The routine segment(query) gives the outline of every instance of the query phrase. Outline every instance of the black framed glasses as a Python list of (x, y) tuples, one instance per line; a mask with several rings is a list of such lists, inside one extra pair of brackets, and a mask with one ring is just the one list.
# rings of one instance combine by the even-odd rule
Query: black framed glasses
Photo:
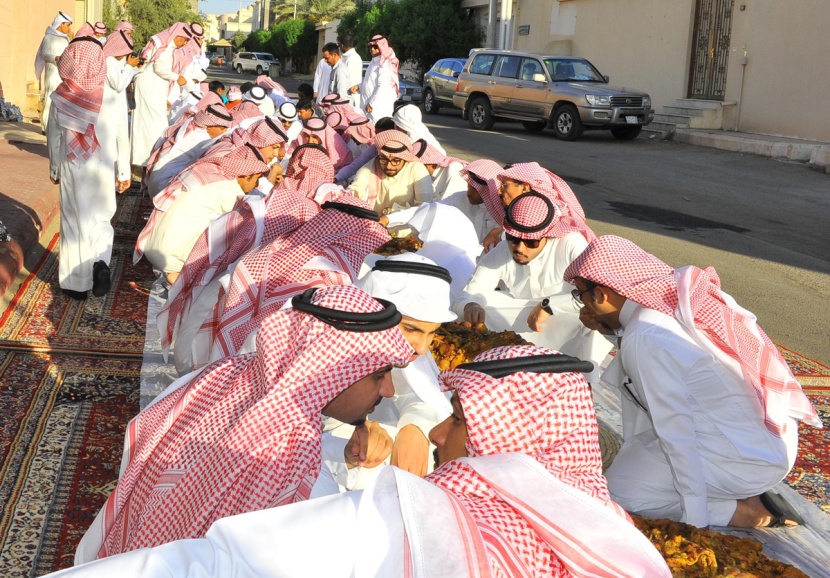
[(382, 165), (400, 166), (405, 162), (403, 158), (391, 157), (379, 156), (378, 159), (379, 163)]
[(598, 286), (594, 284), (581, 291), (579, 288), (572, 289), (571, 293), (572, 297), (576, 302), (580, 304), (584, 304), (582, 297), (583, 294), (591, 291)]
[(510, 244), (517, 245), (522, 242), (528, 249), (535, 249), (539, 247), (541, 239), (526, 239), (514, 236), (509, 234), (505, 234), (506, 239)]

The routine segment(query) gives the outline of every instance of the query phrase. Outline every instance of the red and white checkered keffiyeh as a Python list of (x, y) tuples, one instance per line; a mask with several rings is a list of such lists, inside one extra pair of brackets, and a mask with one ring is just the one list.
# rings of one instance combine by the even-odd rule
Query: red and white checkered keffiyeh
[(182, 122), (175, 127), (170, 127), (164, 134), (164, 139), (157, 142), (148, 160), (146, 167), (146, 175), (152, 174), (155, 165), (163, 155), (173, 148), (178, 141), (197, 129), (205, 129), (212, 126), (230, 127), (232, 122), (232, 115), (220, 104), (213, 104), (202, 110), (196, 110), (194, 114), (185, 116)]
[(459, 173), (464, 180), (478, 192), (493, 220), (501, 224), (504, 218), (504, 207), (498, 194), (499, 182), (496, 177), (504, 170), (499, 164), (489, 159), (478, 159), (466, 165)]
[[(390, 239), (388, 232), (378, 222), (353, 216), (334, 209), (327, 209), (319, 213), (291, 234), (274, 240), (247, 254), (236, 266), (228, 290), (221, 297), (213, 316), (204, 323), (200, 331), (209, 330), (213, 332), (213, 358), (234, 354), (263, 319), (281, 307), (287, 300), (311, 287), (334, 285), (349, 285), (356, 279), (365, 257)], [(303, 269), (313, 257), (324, 257), (335, 266), (337, 270)], [(368, 209), (367, 203), (353, 197), (343, 197), (337, 201)]]
[(74, 36), (76, 38), (94, 38), (95, 33), (95, 29), (89, 22), (85, 22), (84, 24), (79, 27)]
[(234, 121), (234, 126), (239, 124), (244, 120), (251, 118), (260, 117), (264, 115), (255, 102), (248, 100), (242, 100), (239, 105), (235, 106), (232, 110)]
[(182, 189), (191, 190), (215, 182), (232, 180), (240, 177), (267, 173), (270, 169), (256, 149), (246, 145), (224, 156), (197, 162), (178, 176), (160, 193), (153, 198), (154, 209), (137, 240), (134, 255), (134, 263), (138, 262), (143, 255), (146, 243), (161, 217), (161, 213), (167, 210), (175, 200)]
[(342, 114), (338, 112), (332, 111), (327, 114), (324, 119), (326, 124), (342, 136), (343, 131), (344, 132), (348, 125), (344, 122)]
[[(444, 386), (455, 390), (462, 406), (468, 434), (466, 449), (470, 457), (517, 453), (533, 458), (558, 480), (583, 492), (626, 520), (626, 513), (610, 499), (606, 481), (603, 475), (597, 424), (589, 385), (581, 374), (518, 372), (502, 378), (495, 378), (479, 372), (457, 368), (440, 374)], [(575, 520), (528, 519), (494, 487), (465, 462), (454, 460), (443, 465), (426, 479), (458, 497), (479, 528), (495, 574), (499, 576), (571, 576), (572, 558), (584, 563), (583, 557), (602, 556), (602, 552), (594, 552), (591, 544), (571, 543), (572, 549), (558, 551), (549, 544), (551, 534), (569, 534), (568, 526), (580, 522)], [(497, 347), (478, 356), (475, 361), (521, 358), (557, 353), (552, 350), (534, 346)], [(511, 496), (520, 501), (522, 496)]]
[(113, 32), (125, 31), (129, 35), (133, 34), (134, 28), (130, 22), (122, 20), (114, 27)]
[(266, 92), (273, 92), (283, 97), (288, 97), (288, 93), (284, 87), (266, 75), (261, 75), (256, 78), (255, 83), (262, 88), (266, 90)]
[(596, 236), (590, 228), (587, 223), (584, 211), (574, 193), (564, 180), (542, 167), (536, 162), (531, 163), (516, 163), (510, 168), (501, 172), (498, 176), (499, 181), (507, 178), (530, 185), (531, 189), (546, 195), (554, 201), (561, 214), (555, 236), (560, 237), (569, 232), (580, 232), (588, 242), (592, 241)]
[(173, 25), (151, 37), (142, 51), (141, 55), (146, 61), (145, 67), (154, 62), (174, 40), (177, 37), (183, 37), (189, 40), (194, 36), (188, 24), (182, 22), (178, 22)]
[(628, 240), (614, 236), (602, 236), (591, 242), (585, 250), (565, 271), (565, 281), (571, 284), (576, 276), (609, 287), (621, 295), (642, 305), (674, 317), (696, 343), (714, 355), (737, 361), (741, 368), (743, 381), (754, 390), (765, 413), (765, 425), (771, 433), (780, 436), (786, 431), (788, 417), (800, 420), (816, 427), (822, 427), (820, 419), (778, 350), (756, 321), (755, 315), (739, 306), (732, 297), (721, 290), (720, 280), (714, 268), (699, 269), (693, 266), (674, 269)]
[(286, 136), (281, 126), (271, 121), (270, 124), (266, 118), (255, 122), (246, 129), (236, 128), (233, 132), (222, 137), (203, 154), (202, 160), (225, 155), (239, 147), (249, 143), (258, 149), (264, 148), (286, 142)]
[(353, 161), (353, 156), (351, 151), (348, 146), (339, 134), (321, 118), (313, 117), (305, 121), (305, 125), (291, 146), (289, 152), (293, 153), (298, 147), (310, 143), (309, 138), (313, 135), (317, 137), (322, 141), (321, 145), (327, 152), (336, 171), (349, 164)]
[(375, 127), (371, 120), (364, 116), (358, 116), (350, 121), (348, 126), (345, 131), (345, 135), (359, 143), (365, 145), (373, 144), (375, 137)]
[(315, 192), (321, 184), (334, 182), (334, 167), (327, 151), (319, 145), (305, 144), (294, 150), (283, 180), (277, 187), (294, 190), (309, 198), (313, 198)]
[(71, 41), (58, 62), (58, 72), (63, 81), (51, 95), (52, 101), (58, 113), (58, 124), (69, 133), (68, 140), (66, 144), (67, 160), (78, 166), (86, 162), (100, 147), (95, 128), (103, 100), (106, 75), (106, 66), (102, 45), (95, 38), (84, 37)]
[(187, 43), (181, 48), (173, 52), (173, 71), (180, 75), (186, 74), (188, 68), (195, 59), (203, 54), (203, 35), (204, 31), (201, 25), (193, 22), (190, 26), (191, 37), (192, 41)]
[(107, 37), (106, 42), (103, 49), (104, 57), (118, 57), (131, 54), (134, 46), (131, 37), (126, 33), (122, 31), (115, 31)]
[[(321, 460), (321, 411), (330, 401), (355, 382), (386, 366), (406, 364), (413, 351), (397, 328), (371, 333), (343, 332), (312, 316), (289, 308), (266, 318), (260, 326), (256, 353), (229, 358), (208, 366), (200, 375), (147, 408), (128, 424), (125, 448), (126, 468), (103, 509), (103, 541), (98, 558), (181, 539), (202, 537), (214, 521), (227, 516), (289, 504), (307, 499), (319, 472)], [(315, 305), (355, 312), (376, 312), (383, 307), (356, 287), (334, 287), (317, 291), (312, 298)]]
[(336, 112), (341, 114), (344, 122), (344, 124), (349, 124), (356, 119), (365, 118), (362, 113), (354, 108), (349, 101), (345, 101), (337, 100), (329, 105), (328, 112), (331, 113)]
[(370, 43), (373, 43), (377, 45), (380, 51), (380, 65), (389, 64), (392, 72), (393, 85), (396, 93), (399, 93), (399, 83), (398, 78), (399, 64), (399, 60), (396, 56), (395, 52), (391, 47), (385, 37), (379, 34), (375, 34), (370, 40)]
[(419, 139), (413, 143), (412, 152), (417, 156), (421, 163), (428, 165), (436, 165), (444, 168), (448, 167), (452, 162), (459, 162), (462, 166), (468, 164), (461, 159), (444, 155), (439, 150), (428, 143), (424, 139)]
[[(525, 239), (560, 238), (572, 232), (582, 232), (579, 230), (570, 230), (566, 227), (561, 227), (561, 213), (555, 202), (546, 195), (539, 193), (534, 194), (528, 193), (515, 198), (506, 209), (503, 227), (506, 234)], [(533, 231), (526, 229), (539, 229)]]
[(196, 301), (203, 288), (219, 275), (223, 274), (231, 265), (256, 246), (270, 243), (278, 238), (291, 233), (318, 213), (319, 209), (316, 203), (292, 190), (274, 188), (267, 197), (262, 218), (262, 227), (247, 197), (240, 199), (233, 211), (213, 221), (196, 242), (176, 281), (170, 289), (168, 299), (157, 318), (163, 348), (167, 349), (175, 340), (180, 320), (188, 315), (191, 304)]

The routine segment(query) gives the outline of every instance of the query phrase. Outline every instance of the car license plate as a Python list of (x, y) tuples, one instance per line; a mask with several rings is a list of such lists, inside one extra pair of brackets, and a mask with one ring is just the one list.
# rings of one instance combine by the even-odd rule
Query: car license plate
[(402, 101), (410, 101), (412, 100), (412, 96), (408, 95), (403, 95), (401, 98)]
[(627, 125), (628, 124), (639, 124), (638, 117), (633, 115), (628, 115), (625, 117)]

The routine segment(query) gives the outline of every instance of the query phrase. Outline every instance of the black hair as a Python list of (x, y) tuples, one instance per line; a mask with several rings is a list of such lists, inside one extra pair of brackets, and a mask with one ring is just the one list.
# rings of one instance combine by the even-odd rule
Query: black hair
[(333, 55), (335, 54), (340, 55), (340, 49), (337, 43), (333, 42), (329, 42), (323, 46), (322, 52), (328, 52)]
[(301, 99), (306, 98), (312, 98), (314, 93), (313, 86), (308, 83), (301, 83), (297, 88), (297, 94)]
[(209, 83), (209, 90), (213, 92), (217, 92), (219, 90), (224, 90), (225, 88), (225, 84), (218, 80), (214, 80)]
[(396, 126), (392, 117), (384, 117), (375, 122), (375, 127), (376, 133), (385, 131), (390, 130), (396, 129)]
[(297, 110), (314, 110), (314, 104), (313, 100), (308, 98), (304, 98), (299, 100), (296, 106)]
[(338, 39), (343, 48), (350, 49), (354, 46), (354, 41), (352, 33), (347, 33), (342, 35)]
[(240, 86), (240, 90), (242, 94), (249, 92), (254, 86), (258, 86), (254, 83), (252, 82), (245, 82)]

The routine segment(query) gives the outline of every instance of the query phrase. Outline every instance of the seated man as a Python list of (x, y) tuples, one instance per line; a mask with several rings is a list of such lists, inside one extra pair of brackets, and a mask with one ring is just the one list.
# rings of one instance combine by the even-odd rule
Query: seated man
[(506, 239), (481, 258), (473, 276), (454, 305), (455, 312), (466, 321), (486, 324), (492, 330), (514, 330), (532, 342), (592, 361), (599, 367), (611, 347), (608, 341), (586, 330), (579, 321), (578, 309), (571, 296), (573, 286), (562, 281), (564, 271), (588, 244), (579, 232), (560, 229), (558, 206), (545, 195), (532, 191), (514, 200), (507, 209), (504, 221)]
[[(527, 346), (494, 349), (478, 357), (475, 362), (443, 374), (445, 384), (454, 390), (453, 415), (430, 433), (437, 445), (440, 467), (424, 481), (395, 468), (384, 468), (373, 488), (221, 519), (199, 540), (183, 540), (160, 547), (137, 551), (62, 572), (61, 577), (107, 578), (117, 575), (153, 578), (187, 576), (234, 578), (258, 576), (437, 576), (452, 578), (504, 576), (667, 578), (672, 575), (659, 553), (610, 499), (601, 470), (601, 456), (590, 390), (578, 373), (579, 362), (542, 348)], [(320, 543), (326, 544), (326, 555), (320, 556)]]
[(120, 481), (76, 550), (76, 564), (179, 539), (202, 537), (213, 522), (226, 516), (308, 500), (321, 472), (320, 443), (320, 417), (329, 416), (351, 423), (362, 423), (380, 399), (394, 394), (390, 369), (407, 363), (413, 351), (397, 328), (401, 317), (392, 304), (383, 305), (355, 287), (334, 287), (308, 291), (292, 301), (294, 308), (278, 311), (261, 323), (256, 353), (224, 359), (197, 374), (191, 373), (171, 385), (129, 424)]
[(465, 195), (451, 195), (439, 202), (453, 206), (462, 211), (473, 224), (479, 243), (483, 243), (490, 232), (500, 228), (501, 221), (496, 221), (492, 215), (489, 206), (500, 204), (498, 193), (497, 175), (502, 171), (502, 167), (497, 163), (489, 159), (478, 159), (471, 162), (459, 171), (460, 177), (464, 179), (467, 185)]
[(581, 316), (587, 327), (620, 337), (619, 352), (602, 377), (622, 392), (624, 444), (606, 474), (613, 498), (629, 511), (650, 517), (673, 519), (700, 527), (709, 525), (751, 527), (788, 521), (777, 495), (763, 495), (786, 476), (795, 461), (797, 446), (797, 419), (821, 428), (821, 422), (775, 346), (756, 323), (754, 316), (721, 290), (719, 278), (712, 267), (702, 270), (692, 266), (674, 269), (621, 237), (603, 236), (593, 241), (565, 272), (565, 281), (577, 285), (573, 295), (584, 304)]
[(249, 143), (224, 156), (215, 158), (215, 162), (200, 163), (199, 174), (191, 174), (186, 184), (175, 190), (168, 189), (154, 199), (155, 208), (138, 238), (134, 258), (135, 263), (145, 254), (156, 270), (166, 273), (168, 283), (174, 282), (196, 241), (209, 224), (211, 220), (234, 209), (237, 199), (255, 189), (261, 175), (268, 172), (270, 168), (257, 149)]
[(466, 163), (460, 159), (447, 156), (424, 140), (416, 140), (413, 146), (413, 152), (426, 167), (432, 178), (435, 198), (442, 200), (456, 194), (464, 194), (467, 189), (466, 181), (461, 177), (460, 172)]
[[(399, 328), (418, 356), (406, 368), (393, 368), (392, 377), (395, 387), (395, 397), (382, 401), (373, 414), (373, 420), (380, 422), (393, 436), (394, 442), (388, 445), (392, 464), (422, 477), (432, 470), (430, 445), (427, 437), (431, 429), (451, 413), (451, 407), (438, 386), (438, 370), (429, 350), (433, 338), (441, 323), (455, 320), (456, 316), (450, 309), (450, 273), (427, 258), (411, 253), (406, 253), (375, 261), (373, 269), (355, 284), (377, 299), (384, 299), (394, 304), (402, 316)], [(352, 437), (353, 426), (329, 419), (325, 429), (332, 434), (324, 439), (324, 457), (341, 487), (350, 490), (362, 488), (377, 475), (380, 468), (358, 468), (355, 459), (344, 458), (345, 441)], [(375, 431), (383, 439), (390, 437), (382, 428)]]
[(434, 192), (431, 178), (428, 171), (411, 151), (412, 142), (406, 134), (396, 130), (387, 130), (376, 134), (375, 143), (378, 154), (376, 158), (365, 165), (357, 172), (355, 179), (348, 187), (356, 197), (367, 201), (378, 213), (391, 212), (394, 208), (407, 208), (419, 204), (433, 201)]

